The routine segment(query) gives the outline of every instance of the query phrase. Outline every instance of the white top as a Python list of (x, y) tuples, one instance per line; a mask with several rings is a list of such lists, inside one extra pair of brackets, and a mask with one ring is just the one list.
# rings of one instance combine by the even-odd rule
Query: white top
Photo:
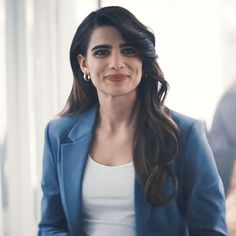
[(82, 221), (83, 229), (83, 236), (135, 236), (135, 222), (134, 199), (134, 171), (133, 162), (117, 166), (107, 166), (97, 163), (89, 156), (85, 171), (82, 189), (83, 223)]

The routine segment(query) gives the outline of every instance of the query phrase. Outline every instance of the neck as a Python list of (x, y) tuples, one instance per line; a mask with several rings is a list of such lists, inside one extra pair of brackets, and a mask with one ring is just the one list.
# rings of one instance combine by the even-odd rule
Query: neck
[(107, 130), (114, 131), (123, 127), (124, 128), (130, 127), (131, 128), (133, 123), (132, 121), (133, 116), (133, 112), (136, 101), (136, 95), (132, 94), (127, 100), (127, 96), (111, 96), (104, 98), (99, 98), (100, 109), (99, 110), (99, 126), (104, 128)]

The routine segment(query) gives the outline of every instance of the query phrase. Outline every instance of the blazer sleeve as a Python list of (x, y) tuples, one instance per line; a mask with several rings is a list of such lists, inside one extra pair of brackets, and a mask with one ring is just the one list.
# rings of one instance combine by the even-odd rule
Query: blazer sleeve
[(206, 136), (205, 127), (201, 121), (194, 121), (192, 125), (189, 129), (185, 138), (184, 156), (183, 179), (184, 183), (183, 188), (185, 199), (185, 215), (189, 230), (190, 236), (208, 236), (227, 235), (227, 229), (225, 219), (225, 200), (222, 182), (218, 174), (212, 153), (207, 141)]
[(41, 186), (43, 195), (41, 205), (41, 219), (39, 224), (39, 228), (38, 235), (41, 236), (70, 236), (68, 229), (65, 215), (63, 210), (61, 198), (60, 193), (57, 171), (56, 158), (55, 149), (53, 153), (51, 142), (51, 139), (49, 134), (50, 126), (50, 122), (45, 131), (45, 139), (43, 159), (42, 173), (42, 177)]

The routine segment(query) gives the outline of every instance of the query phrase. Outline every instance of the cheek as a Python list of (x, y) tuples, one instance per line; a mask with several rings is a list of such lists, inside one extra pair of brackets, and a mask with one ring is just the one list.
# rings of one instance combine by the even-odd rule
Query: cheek
[(136, 64), (136, 71), (137, 75), (140, 77), (141, 80), (142, 74), (142, 64), (139, 60)]
[(93, 64), (91, 68), (90, 66), (90, 73), (91, 77), (94, 77), (94, 79), (98, 79), (101, 75), (102, 77), (102, 75), (104, 71), (104, 66), (100, 65), (102, 64), (96, 65), (98, 64)]
[(101, 84), (101, 79), (103, 75), (104, 70), (104, 66), (103, 68), (99, 62), (99, 64), (97, 63), (93, 63), (89, 68), (91, 79), (92, 82), (95, 87), (99, 86), (100, 82)]
[(102, 60), (98, 60), (97, 58), (97, 60), (93, 58), (91, 59), (92, 58), (88, 58), (88, 62), (87, 60), (89, 70), (90, 72), (90, 74), (95, 74), (93, 75), (100, 73), (104, 70), (105, 64), (106, 63)]

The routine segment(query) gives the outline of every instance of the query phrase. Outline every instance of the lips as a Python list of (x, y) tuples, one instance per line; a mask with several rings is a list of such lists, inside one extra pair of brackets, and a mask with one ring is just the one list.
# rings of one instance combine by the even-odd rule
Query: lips
[(114, 74), (106, 76), (107, 79), (113, 81), (118, 81), (116, 82), (121, 81), (127, 79), (128, 76), (125, 74)]

